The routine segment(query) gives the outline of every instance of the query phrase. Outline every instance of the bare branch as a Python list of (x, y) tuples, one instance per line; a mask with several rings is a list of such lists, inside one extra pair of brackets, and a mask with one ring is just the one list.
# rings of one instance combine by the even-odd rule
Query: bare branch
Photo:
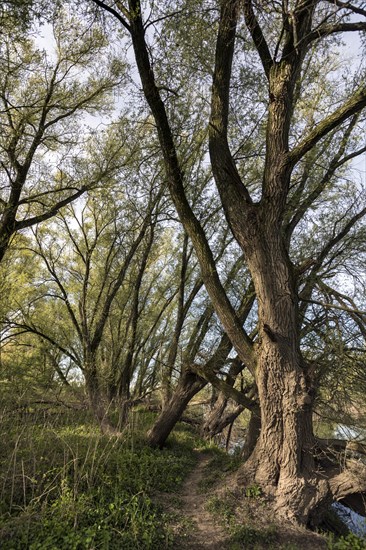
[(308, 43), (333, 34), (347, 32), (366, 31), (366, 22), (355, 22), (353, 23), (342, 23), (321, 25), (316, 29), (311, 32), (306, 38), (306, 43)]
[(342, 9), (346, 9), (358, 14), (366, 17), (366, 10), (358, 7), (354, 5), (350, 2), (343, 2), (339, 0), (327, 0), (331, 5), (335, 5)]

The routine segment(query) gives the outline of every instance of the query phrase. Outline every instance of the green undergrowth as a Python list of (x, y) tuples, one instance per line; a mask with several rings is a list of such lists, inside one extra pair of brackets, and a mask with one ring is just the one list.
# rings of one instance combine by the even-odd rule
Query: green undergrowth
[(129, 426), (121, 438), (103, 436), (85, 412), (70, 412), (66, 414), (38, 414), (29, 410), (25, 416), (4, 418), (1, 425), (0, 476), (0, 549), (5, 550), (52, 550), (170, 548), (173, 542), (166, 517), (153, 501), (153, 494), (159, 491), (170, 492), (178, 491), (184, 478), (193, 466), (195, 459), (192, 450), (199, 442), (189, 427), (180, 424), (164, 450), (153, 450), (146, 446), (143, 437), (153, 419), (153, 415), (142, 411), (133, 412)]
[(342, 536), (336, 539), (333, 534), (328, 536), (328, 550), (366, 550), (366, 540), (359, 537), (352, 533), (348, 533), (350, 534)]
[(241, 459), (239, 455), (229, 455), (222, 449), (215, 446), (204, 450), (211, 452), (212, 457), (205, 469), (204, 475), (198, 484), (200, 493), (205, 493), (216, 485), (230, 473), (236, 471), (241, 463)]
[(237, 505), (237, 500), (235, 494), (229, 491), (225, 495), (215, 496), (208, 501), (208, 509), (218, 521), (224, 525), (230, 536), (228, 547), (231, 550), (251, 549), (252, 550), (266, 548), (280, 548), (277, 544), (277, 530), (275, 526), (269, 525), (264, 529), (250, 523), (244, 523), (238, 520), (236, 513)]

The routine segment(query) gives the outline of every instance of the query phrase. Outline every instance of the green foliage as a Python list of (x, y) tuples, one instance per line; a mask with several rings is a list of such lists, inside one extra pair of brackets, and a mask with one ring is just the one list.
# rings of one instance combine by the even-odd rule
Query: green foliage
[[(143, 444), (142, 432), (129, 430), (123, 439), (109, 438), (100, 434), (84, 413), (80, 415), (74, 413), (66, 418), (59, 414), (50, 422), (39, 422), (40, 418), (32, 417), (34, 421), (14, 426), (14, 417), (3, 423), (2, 439), (4, 443), (0, 457), (0, 479), (1, 495), (0, 522), (0, 545), (2, 549), (14, 550), (28, 548), (35, 550), (106, 548), (110, 549), (167, 548), (172, 543), (166, 517), (152, 500), (152, 495), (157, 491), (171, 492), (175, 491), (192, 465), (187, 443), (180, 446), (178, 441), (171, 444), (171, 448), (162, 451), (149, 449)], [(146, 427), (146, 422), (142, 418), (140, 426)]]
[(246, 486), (245, 493), (246, 497), (252, 498), (256, 498), (261, 496), (262, 495), (262, 491), (261, 487), (255, 484), (247, 487)]
[(229, 495), (225, 497), (214, 496), (208, 500), (207, 508), (210, 513), (220, 518), (220, 521), (224, 523), (228, 526), (232, 523), (235, 517), (235, 507), (233, 499), (231, 499)]
[(236, 526), (230, 539), (230, 550), (238, 550), (248, 548), (254, 550), (257, 548), (262, 548), (264, 545), (273, 548), (277, 538), (275, 528), (270, 526), (268, 529), (260, 530), (250, 526), (242, 525), (244, 526)]
[(205, 469), (205, 474), (199, 483), (200, 492), (205, 492), (214, 486), (219, 481), (224, 478), (227, 473), (235, 471), (241, 463), (241, 458), (237, 455), (229, 455), (221, 449), (214, 447), (210, 450), (212, 453), (212, 458)]
[(229, 546), (230, 550), (239, 550), (243, 548), (249, 548), (253, 550), (257, 548), (262, 548), (263, 546), (271, 548), (277, 539), (276, 528), (271, 525), (265, 529), (259, 529), (249, 524), (245, 524), (239, 523), (235, 515), (236, 505), (235, 500), (232, 495), (228, 493), (224, 498), (216, 496), (211, 498), (208, 503), (208, 509), (213, 515), (217, 516), (222, 523), (226, 526), (230, 535)]
[[(249, 549), (253, 550), (263, 548), (269, 548), (280, 547), (275, 544), (277, 540), (277, 528), (270, 524), (264, 528), (258, 527), (252, 522), (246, 522), (249, 517), (244, 521), (237, 516), (238, 501), (236, 497), (235, 493), (228, 491), (225, 495), (215, 496), (208, 501), (207, 509), (226, 527), (230, 536), (228, 546), (231, 550)], [(248, 487), (250, 494), (245, 496), (257, 497), (261, 496), (261, 489), (257, 486)]]
[(352, 533), (347, 534), (349, 535), (339, 537), (336, 539), (333, 534), (330, 535), (328, 541), (328, 550), (366, 550), (366, 540), (359, 537)]

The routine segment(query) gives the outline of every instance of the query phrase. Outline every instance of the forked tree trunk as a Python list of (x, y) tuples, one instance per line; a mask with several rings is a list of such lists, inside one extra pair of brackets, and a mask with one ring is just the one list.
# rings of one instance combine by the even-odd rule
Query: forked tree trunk
[(214, 403), (213, 406), (209, 412), (207, 417), (204, 422), (201, 430), (203, 437), (209, 438), (213, 437), (222, 431), (219, 427), (221, 419), (227, 406), (228, 398), (222, 393), (220, 393)]
[[(241, 405), (237, 405), (233, 410), (225, 411), (226, 406), (223, 407), (219, 405), (212, 410), (210, 415), (204, 425), (202, 429), (202, 433), (205, 438), (211, 438), (220, 433), (228, 426), (232, 424), (238, 417), (242, 413), (245, 408)], [(222, 398), (223, 399), (220, 395), (219, 399), (221, 403)]]
[[(156, 81), (148, 50), (140, 0), (129, 0), (128, 23), (120, 13), (119, 19), (130, 32), (143, 90), (155, 120), (166, 172), (167, 185), (180, 218), (194, 246), (201, 268), (202, 278), (219, 319), (242, 361), (255, 373), (261, 410), (262, 427), (258, 441), (242, 473), (243, 478), (251, 476), (273, 495), (279, 512), (305, 523), (313, 521), (319, 508), (333, 498), (339, 499), (362, 486), (353, 472), (345, 472), (328, 480), (318, 478), (312, 454), (313, 437), (311, 423), (312, 400), (309, 395), (299, 348), (299, 325), (296, 290), (283, 236), (284, 223), (293, 167), (319, 140), (366, 104), (364, 88), (331, 115), (291, 151), (289, 137), (297, 83), (301, 74), (302, 62), (311, 44), (312, 16), (319, 2), (298, 2), (291, 13), (284, 9), (283, 31), (275, 48), (269, 48), (251, 1), (226, 0), (221, 2), (220, 19), (216, 46), (210, 121), (210, 156), (214, 176), (229, 226), (243, 251), (254, 282), (258, 303), (259, 340), (254, 349), (223, 288), (203, 229), (190, 207), (185, 193), (183, 171), (179, 161), (167, 112)], [(260, 57), (269, 86), (265, 165), (261, 188), (260, 201), (252, 197), (238, 171), (229, 147), (228, 132), (231, 67), (235, 49), (236, 26), (240, 8), (244, 9), (245, 23)], [(183, 410), (195, 385), (182, 382), (177, 398), (177, 410)], [(159, 419), (160, 430), (150, 432), (150, 443), (160, 444), (162, 434), (174, 415), (167, 410), (167, 417)], [(271, 51), (276, 51), (274, 60)]]
[[(219, 392), (218, 396), (214, 402), (211, 410), (202, 426), (202, 433), (204, 437), (210, 438), (220, 433), (228, 426), (232, 424), (245, 408), (243, 405), (237, 404), (234, 410), (227, 411), (226, 409), (228, 404), (228, 397), (223, 392)], [(229, 371), (226, 377), (226, 384), (231, 387), (234, 387), (235, 382), (237, 375), (244, 369), (242, 364), (238, 359), (232, 363)]]

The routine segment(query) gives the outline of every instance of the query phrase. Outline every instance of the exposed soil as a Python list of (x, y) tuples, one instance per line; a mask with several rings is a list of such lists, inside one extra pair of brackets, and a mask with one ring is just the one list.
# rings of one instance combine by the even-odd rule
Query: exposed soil
[[(208, 476), (211, 480), (215, 476), (209, 466), (213, 456), (206, 453), (197, 452), (197, 464), (186, 480), (178, 495), (160, 495), (160, 502), (171, 518), (171, 526), (174, 536), (174, 549), (181, 550), (198, 550), (202, 549), (221, 550), (259, 549), (290, 550), (325, 550), (327, 546), (325, 538), (296, 525), (278, 520), (273, 514), (270, 504), (264, 497), (250, 498), (237, 489), (235, 472), (223, 477), (221, 470), (217, 472), (217, 482), (210, 489), (206, 489)], [(232, 513), (230, 521), (223, 522), (222, 513), (211, 513), (208, 509), (208, 502), (213, 499)], [(233, 533), (233, 524), (238, 528), (243, 527), (243, 537), (240, 541)]]
[(207, 509), (207, 503), (211, 493), (203, 492), (200, 485), (205, 475), (205, 470), (212, 457), (204, 453), (197, 452), (197, 464), (186, 480), (177, 498), (169, 501), (166, 494), (164, 500), (164, 505), (167, 511), (173, 514), (177, 521), (173, 521), (173, 530), (176, 536), (174, 548), (182, 550), (187, 549), (204, 549), (221, 550), (225, 548), (229, 548), (229, 536), (225, 529), (217, 521)]
[(181, 495), (183, 504), (182, 513), (188, 517), (192, 517), (194, 524), (196, 528), (191, 531), (186, 541), (187, 545), (183, 545), (182, 548), (209, 548), (214, 550), (226, 547), (228, 536), (224, 528), (217, 523), (211, 514), (207, 509), (207, 501), (210, 496), (210, 492), (202, 492), (199, 485), (204, 476), (206, 466), (210, 461), (210, 457), (206, 455), (200, 454), (197, 466), (186, 480)]

